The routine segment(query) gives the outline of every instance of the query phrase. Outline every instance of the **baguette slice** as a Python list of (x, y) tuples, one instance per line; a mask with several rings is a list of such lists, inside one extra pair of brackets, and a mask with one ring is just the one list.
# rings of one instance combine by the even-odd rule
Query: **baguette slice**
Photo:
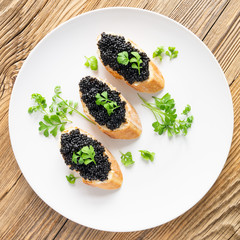
[[(99, 125), (95, 120), (95, 119), (90, 113), (86, 105), (82, 99), (82, 95), (81, 91), (79, 91), (82, 104), (84, 112), (87, 116), (91, 120), (96, 123), (100, 130), (109, 136), (116, 139), (133, 139), (137, 138), (141, 135), (142, 131), (142, 127), (140, 119), (134, 107), (124, 98), (122, 94), (118, 95), (121, 99), (121, 100), (126, 102), (125, 108), (126, 112), (125, 116), (126, 120), (126, 122), (122, 123), (119, 128), (112, 130), (107, 128), (106, 125)], [(110, 89), (113, 90), (117, 91), (115, 87), (114, 87), (109, 83), (99, 78), (94, 77), (94, 78), (107, 84)]]
[[(126, 84), (127, 84), (138, 91), (148, 93), (154, 93), (159, 91), (163, 89), (165, 84), (165, 81), (160, 71), (156, 65), (150, 59), (149, 66), (149, 78), (141, 82), (135, 82), (131, 84), (121, 75), (116, 71), (114, 70), (108, 65), (105, 66), (101, 58), (100, 50), (98, 49), (97, 53), (99, 58), (106, 69), (109, 72), (116, 78), (124, 80)], [(143, 50), (138, 47), (134, 42), (130, 40), (125, 38), (126, 42), (130, 42), (133, 47), (137, 49), (141, 52), (143, 52)], [(99, 35), (97, 39), (97, 43), (101, 39), (101, 35)], [(121, 35), (112, 34), (111, 35), (119, 36)]]
[[(108, 179), (104, 181), (96, 180), (92, 181), (82, 178), (83, 183), (84, 183), (91, 186), (100, 188), (105, 189), (111, 190), (120, 188), (122, 184), (123, 180), (123, 176), (120, 168), (117, 162), (113, 156), (108, 149), (105, 148), (105, 150), (104, 154), (108, 156), (108, 160), (111, 164), (111, 169), (108, 174)], [(79, 129), (80, 133), (83, 134), (84, 134), (93, 139), (96, 140), (93, 136), (81, 129), (77, 127), (70, 127), (72, 128), (65, 129), (61, 134), (70, 133), (72, 130)], [(79, 172), (75, 170), (73, 171), (77, 172), (79, 175)], [(70, 167), (70, 165), (67, 166)]]

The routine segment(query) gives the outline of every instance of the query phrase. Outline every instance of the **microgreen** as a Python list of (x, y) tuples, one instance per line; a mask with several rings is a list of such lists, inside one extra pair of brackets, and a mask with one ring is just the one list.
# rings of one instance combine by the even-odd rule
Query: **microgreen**
[(68, 175), (70, 176), (66, 176), (67, 181), (71, 184), (74, 184), (76, 180), (77, 179), (80, 177), (76, 177), (72, 174)]
[(143, 62), (139, 53), (138, 52), (134, 52), (134, 51), (130, 53), (134, 56), (129, 60), (128, 52), (124, 51), (119, 53), (118, 52), (118, 56), (117, 59), (118, 63), (127, 66), (129, 62), (133, 64), (130, 66), (134, 69), (137, 69), (140, 76), (140, 69), (143, 68), (139, 65)]
[(96, 95), (96, 101), (95, 101), (97, 105), (101, 105), (106, 109), (109, 116), (113, 113), (115, 109), (121, 107), (119, 106), (118, 106), (117, 102), (113, 101), (108, 98), (108, 94), (107, 91), (103, 91), (105, 92), (100, 93), (102, 94), (98, 93)]
[(171, 58), (170, 59), (170, 60), (177, 57), (178, 55), (178, 51), (175, 51), (175, 47), (168, 47), (168, 49), (166, 52), (163, 46), (159, 47), (157, 47), (157, 48), (153, 53), (153, 58), (158, 57), (159, 57), (160, 61), (162, 61), (164, 54), (164, 53)]
[(50, 132), (55, 138), (56, 136), (59, 128), (61, 132), (62, 131), (65, 129), (65, 126), (67, 122), (69, 122), (71, 121), (66, 118), (61, 118), (57, 115), (44, 115), (43, 120), (44, 118), (44, 122), (42, 121), (39, 122), (39, 131), (41, 132), (43, 131), (44, 136), (47, 137), (48, 137)]
[(32, 99), (33, 99), (35, 103), (36, 104), (28, 109), (28, 113), (32, 114), (34, 112), (40, 112), (44, 114), (43, 119), (43, 120), (39, 122), (39, 131), (43, 133), (45, 137), (48, 137), (50, 134), (56, 137), (58, 130), (62, 131), (65, 129), (65, 125), (69, 122), (72, 122), (67, 118), (67, 114), (71, 114), (75, 112), (89, 121), (94, 123), (90, 120), (84, 115), (77, 110), (78, 103), (74, 103), (73, 101), (69, 100), (65, 100), (60, 96), (61, 92), (61, 90), (60, 86), (56, 86), (54, 90), (55, 94), (52, 98), (52, 102), (48, 110), (47, 107), (47, 103), (45, 98), (40, 94), (36, 93), (32, 94)]
[(45, 110), (47, 107), (46, 99), (41, 95), (37, 93), (34, 94), (33, 95), (32, 93), (31, 98), (35, 100), (35, 103), (38, 105), (30, 107), (29, 107), (28, 111), (31, 115), (31, 113), (39, 111), (43, 113), (46, 113), (46, 110)]
[(139, 150), (139, 152), (140, 152), (142, 157), (146, 160), (149, 160), (153, 162), (154, 161), (155, 153), (154, 152), (150, 152), (146, 150)]
[(30, 114), (38, 111), (44, 114), (43, 121), (39, 121), (39, 131), (43, 133), (45, 137), (48, 137), (50, 133), (51, 134), (55, 137), (57, 134), (59, 128), (62, 132), (65, 128), (65, 124), (68, 122), (72, 122), (66, 117), (66, 114), (59, 114), (59, 115), (52, 111), (48, 112), (47, 109), (47, 104), (45, 99), (41, 94), (35, 93), (37, 94), (32, 94), (32, 99), (34, 99), (36, 105), (33, 106), (28, 109), (28, 111)]
[(136, 162), (134, 161), (133, 161), (132, 157), (132, 153), (130, 152), (128, 152), (125, 154), (121, 152), (120, 151), (121, 155), (121, 162), (125, 165), (123, 166), (128, 166), (133, 164)]
[(187, 105), (184, 110), (183, 109), (182, 115), (188, 115), (188, 114), (191, 110), (191, 106), (189, 105)]
[(117, 59), (118, 63), (122, 64), (123, 65), (127, 65), (129, 63), (128, 52), (127, 51), (123, 51), (123, 52), (118, 53), (118, 55)]
[(138, 52), (131, 52), (131, 53), (134, 57), (130, 59), (130, 63), (132, 63), (132, 66), (131, 67), (138, 70), (139, 76), (140, 74), (140, 69), (143, 68), (139, 65), (142, 63), (141, 57)]
[(148, 108), (152, 111), (154, 116), (156, 120), (152, 125), (154, 129), (154, 131), (161, 135), (165, 132), (167, 131), (169, 137), (170, 136), (177, 135), (181, 133), (186, 136), (188, 132), (188, 130), (191, 126), (193, 121), (193, 116), (188, 116), (188, 115), (191, 110), (191, 108), (188, 104), (185, 108), (182, 113), (183, 119), (177, 119), (177, 116), (175, 107), (175, 103), (174, 99), (172, 99), (170, 94), (168, 93), (161, 98), (153, 97), (155, 101), (154, 103), (148, 103), (144, 98), (139, 95), (138, 95), (143, 102), (145, 104), (141, 104), (144, 106)]
[(55, 111), (56, 111), (56, 114), (60, 116), (63, 115), (63, 116), (67, 114), (67, 113), (71, 115), (74, 111), (76, 113), (90, 122), (94, 124), (96, 124), (93, 122), (84, 115), (77, 110), (78, 104), (77, 102), (74, 102), (70, 100), (65, 100), (59, 95), (63, 92), (61, 92), (61, 88), (60, 86), (56, 86), (54, 90), (55, 94), (52, 98), (53, 102), (50, 106), (50, 112)]
[(88, 146), (85, 146), (79, 150), (79, 151), (75, 153), (76, 152), (73, 152), (72, 159), (72, 161), (76, 164), (83, 164), (87, 165), (92, 162), (94, 162), (95, 166), (96, 164), (96, 163), (94, 159), (95, 155), (95, 153), (94, 149), (92, 145)]
[(96, 57), (94, 56), (89, 57), (89, 58), (85, 56), (86, 59), (85, 66), (89, 67), (90, 65), (91, 70), (97, 70), (98, 68), (98, 62)]
[(165, 51), (163, 46), (159, 47), (157, 47), (157, 48), (153, 53), (153, 58), (158, 57), (159, 57), (160, 61), (162, 61), (163, 56), (162, 55)]
[(168, 47), (168, 50), (170, 51), (166, 51), (165, 54), (170, 57), (170, 60), (177, 57), (178, 55), (178, 51), (175, 51), (175, 47)]

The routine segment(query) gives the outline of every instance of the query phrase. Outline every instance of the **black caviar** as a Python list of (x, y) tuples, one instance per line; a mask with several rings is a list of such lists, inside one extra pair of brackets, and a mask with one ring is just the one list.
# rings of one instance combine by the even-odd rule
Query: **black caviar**
[[(98, 47), (102, 61), (105, 66), (109, 65), (112, 69), (116, 71), (121, 75), (131, 84), (135, 82), (141, 82), (148, 79), (149, 77), (149, 63), (150, 59), (148, 57), (145, 52), (140, 52), (138, 49), (134, 48), (130, 42), (126, 42), (125, 38), (121, 36), (112, 35), (110, 34), (106, 34), (104, 31), (101, 35), (101, 38), (98, 42)], [(133, 57), (131, 53), (132, 52), (138, 52), (140, 55), (143, 62), (140, 66), (142, 67), (140, 71), (140, 75), (139, 76), (138, 70), (131, 67), (131, 63), (125, 66), (126, 65), (119, 64), (117, 60), (118, 54), (119, 53), (125, 51), (127, 51), (130, 60)]]
[[(61, 146), (60, 151), (65, 161), (66, 165), (69, 165), (71, 170), (75, 170), (79, 172), (80, 176), (87, 180), (98, 180), (103, 181), (108, 179), (108, 174), (111, 168), (111, 164), (108, 160), (108, 156), (103, 154), (105, 150), (101, 143), (96, 140), (94, 140), (86, 135), (80, 133), (79, 129), (74, 129), (70, 133), (66, 133), (61, 135)], [(85, 146), (89, 146), (92, 145), (95, 151), (95, 155), (94, 159), (96, 163), (96, 166), (93, 161), (87, 165), (83, 164), (75, 164), (72, 159), (73, 152), (77, 152)]]
[[(95, 119), (96, 122), (100, 125), (106, 125), (107, 129), (113, 130), (119, 128), (122, 123), (126, 122), (125, 115), (126, 112), (125, 108), (126, 102), (121, 100), (119, 96), (121, 94), (115, 90), (111, 90), (107, 84), (93, 77), (88, 76), (83, 78), (82, 78), (79, 84), (80, 90), (82, 94), (82, 97), (81, 97), (83, 101), (86, 105), (90, 113)], [(96, 94), (98, 93), (100, 94), (105, 91), (107, 91), (109, 99), (116, 102), (120, 107), (115, 109), (113, 113), (109, 116), (106, 109), (101, 105), (97, 105), (96, 102)]]

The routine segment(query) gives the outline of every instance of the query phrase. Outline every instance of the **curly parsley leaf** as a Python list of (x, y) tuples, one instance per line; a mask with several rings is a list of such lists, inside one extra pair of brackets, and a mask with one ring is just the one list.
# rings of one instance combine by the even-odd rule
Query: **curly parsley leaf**
[(70, 100), (65, 100), (60, 96), (61, 92), (61, 88), (60, 86), (56, 86), (54, 90), (55, 95), (52, 97), (52, 101), (48, 111), (47, 106), (46, 100), (41, 94), (35, 93), (31, 95), (31, 96), (35, 103), (35, 105), (29, 108), (28, 111), (31, 115), (34, 112), (40, 112), (44, 114), (43, 119), (43, 120), (39, 122), (39, 131), (43, 133), (45, 137), (48, 137), (51, 133), (55, 138), (59, 129), (61, 132), (65, 129), (65, 125), (69, 122), (72, 122), (67, 118), (67, 114), (71, 114), (75, 112), (89, 121), (93, 123), (93, 122), (84, 115), (77, 110), (78, 103)]
[(41, 132), (43, 131), (44, 136), (47, 137), (49, 136), (49, 133), (56, 137), (59, 127), (60, 127), (60, 131), (61, 131), (65, 130), (62, 127), (63, 125), (64, 127), (68, 120), (69, 119), (63, 119), (56, 115), (44, 115), (43, 119), (44, 121), (45, 122), (41, 121), (39, 123), (39, 131)]
[(143, 159), (152, 161), (153, 162), (154, 161), (155, 153), (154, 152), (150, 152), (146, 150), (139, 150), (139, 153), (140, 151), (142, 158), (143, 156)]
[(92, 145), (88, 146), (85, 146), (77, 152), (75, 153), (74, 151), (72, 157), (72, 161), (76, 164), (83, 164), (87, 165), (93, 161), (96, 166), (95, 158), (94, 160), (95, 154), (95, 153), (94, 149)]
[(143, 62), (139, 53), (137, 52), (131, 52), (131, 56), (132, 54), (133, 56), (129, 61), (129, 55), (127, 51), (123, 51), (123, 52), (118, 53), (118, 55), (117, 59), (118, 63), (127, 66), (129, 62), (132, 63), (131, 66), (133, 69), (137, 69), (140, 76), (140, 71), (142, 67), (140, 66), (142, 62)]
[(107, 91), (102, 92), (101, 94), (97, 93), (95, 97), (96, 97), (96, 101), (95, 101), (97, 105), (101, 105), (106, 109), (109, 116), (113, 113), (115, 109), (121, 107), (116, 103), (118, 102), (113, 101), (108, 98), (108, 94)]
[(125, 154), (121, 152), (120, 151), (121, 155), (121, 161), (124, 165), (125, 166), (129, 166), (134, 164), (136, 162), (134, 161), (133, 161), (132, 157), (132, 153), (130, 152), (128, 152)]
[(31, 97), (34, 101), (36, 105), (31, 107), (29, 107), (28, 112), (28, 113), (32, 114), (31, 113), (39, 111), (43, 113), (47, 113), (46, 112), (47, 105), (46, 100), (41, 94), (35, 93), (31, 95)]
[(77, 179), (80, 177), (76, 177), (72, 174), (68, 175), (70, 176), (66, 176), (67, 181), (71, 184), (74, 184), (76, 180)]
[(89, 67), (90, 65), (91, 70), (97, 70), (98, 68), (98, 62), (96, 57), (94, 56), (89, 57), (89, 58), (85, 56), (86, 59), (85, 66)]
[(123, 51), (123, 52), (118, 53), (118, 55), (117, 59), (118, 63), (126, 66), (129, 62), (128, 52), (127, 51)]
[[(67, 119), (66, 115), (62, 116), (64, 115), (59, 116), (58, 117), (57, 112), (52, 111), (48, 112), (47, 109), (47, 105), (46, 100), (41, 94), (35, 93), (33, 94), (32, 95), (32, 99), (34, 99), (36, 105), (29, 108), (28, 111), (30, 114), (38, 111), (44, 114), (43, 119), (43, 121), (40, 121), (39, 124), (39, 131), (42, 132), (43, 132), (44, 136), (47, 137), (51, 134), (52, 135), (55, 137), (57, 135), (58, 129), (59, 127), (64, 130), (62, 126), (65, 126), (66, 123), (71, 121)], [(49, 109), (51, 109), (50, 106)]]
[(184, 115), (188, 115), (188, 114), (191, 110), (191, 106), (189, 105), (187, 105), (183, 111), (182, 114)]
[(188, 132), (188, 129), (192, 127), (191, 126), (193, 121), (193, 116), (189, 116), (189, 111), (190, 113), (191, 108), (188, 104), (182, 112), (183, 119), (177, 119), (177, 116), (175, 107), (175, 103), (174, 99), (172, 99), (170, 94), (168, 93), (161, 98), (154, 97), (152, 98), (156, 101), (153, 103), (149, 103), (143, 98), (139, 95), (138, 95), (143, 102), (145, 104), (141, 104), (151, 110), (156, 120), (152, 125), (154, 129), (154, 131), (161, 135), (165, 132), (167, 132), (168, 136), (170, 137), (174, 135), (177, 135), (181, 133), (186, 136)]
[(140, 76), (140, 69), (143, 68), (139, 65), (143, 62), (141, 58), (141, 57), (138, 52), (131, 52), (131, 53), (134, 57), (133, 56), (130, 60), (130, 63), (132, 63), (131, 67), (134, 69), (137, 69)]
[(170, 51), (166, 51), (165, 54), (170, 57), (170, 60), (177, 57), (178, 55), (178, 51), (175, 51), (175, 47), (168, 47), (168, 50)]
[(159, 57), (160, 61), (162, 61), (163, 56), (162, 55), (165, 51), (164, 47), (162, 45), (161, 47), (157, 47), (157, 48), (153, 53), (153, 58), (158, 57)]
[(55, 111), (57, 115), (62, 117), (66, 117), (66, 114), (70, 114), (70, 115), (74, 112), (76, 113), (90, 122), (94, 124), (96, 124), (88, 118), (77, 110), (78, 106), (78, 103), (71, 100), (65, 100), (59, 95), (63, 92), (61, 92), (61, 88), (60, 86), (56, 86), (54, 90), (55, 94), (52, 99), (53, 101), (53, 102), (49, 108), (50, 112), (54, 112)]

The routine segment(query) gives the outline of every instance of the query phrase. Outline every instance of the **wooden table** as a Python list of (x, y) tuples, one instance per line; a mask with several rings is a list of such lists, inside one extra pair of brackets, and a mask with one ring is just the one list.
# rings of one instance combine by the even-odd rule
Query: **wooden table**
[[(0, 130), (0, 239), (125, 239), (172, 239), (176, 240), (183, 239), (228, 239), (235, 240), (240, 239), (240, 138), (239, 130), (240, 126), (240, 103), (239, 90), (240, 86), (239, 67), (240, 59), (239, 48), (239, 22), (240, 0), (234, 0), (119, 0), (30, 0), (0, 0)], [(11, 92), (19, 70), (30, 52), (43, 37), (61, 23), (79, 14), (95, 9), (113, 6), (136, 7), (151, 10), (165, 15), (181, 23), (197, 35), (210, 49), (218, 60), (226, 76), (231, 91), (234, 107), (234, 123), (235, 127), (231, 149), (226, 164), (217, 181), (204, 198), (186, 213), (174, 220), (159, 227), (144, 231), (129, 233), (113, 233), (94, 230), (77, 224), (63, 217), (47, 206), (33, 191), (24, 178), (16, 162), (10, 143), (8, 128), (8, 111)]]

